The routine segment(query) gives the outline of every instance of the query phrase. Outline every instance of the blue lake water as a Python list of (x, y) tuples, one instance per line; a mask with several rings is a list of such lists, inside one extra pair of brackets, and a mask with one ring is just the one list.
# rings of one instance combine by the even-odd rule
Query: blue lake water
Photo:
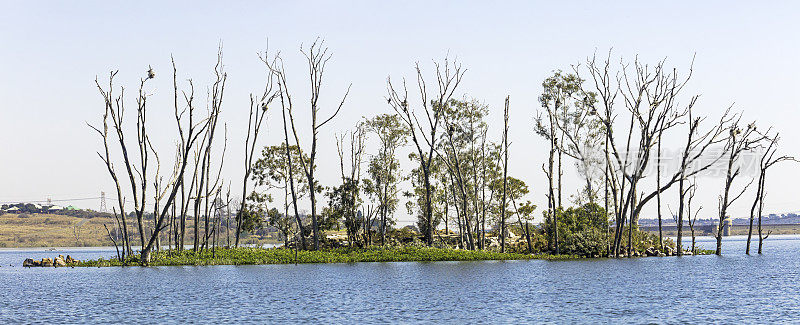
[[(764, 256), (745, 256), (743, 237), (727, 237), (724, 241), (724, 257), (708, 256), (560, 261), (518, 261), (330, 264), (192, 267), (58, 268), (21, 268), (25, 257), (43, 258), (69, 254), (80, 259), (114, 256), (113, 249), (65, 249), (54, 251), (39, 249), (0, 249), (0, 323), (221, 323), (226, 322), (291, 323), (460, 323), (796, 323), (800, 322), (800, 236), (772, 236), (766, 243)], [(700, 244), (706, 248), (713, 248), (713, 238), (700, 238)]]

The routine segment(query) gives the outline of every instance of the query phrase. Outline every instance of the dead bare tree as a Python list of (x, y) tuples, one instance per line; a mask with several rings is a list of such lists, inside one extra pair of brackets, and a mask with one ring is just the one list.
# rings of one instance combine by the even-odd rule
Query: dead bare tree
[[(134, 212), (137, 218), (141, 247), (141, 263), (145, 265), (149, 264), (152, 249), (158, 240), (160, 232), (166, 227), (164, 220), (170, 210), (181, 184), (189, 159), (189, 154), (194, 143), (207, 125), (207, 119), (195, 124), (192, 118), (194, 109), (192, 104), (193, 90), (191, 95), (184, 94), (189, 111), (188, 132), (184, 131), (181, 117), (186, 110), (180, 113), (176, 103), (175, 113), (180, 139), (181, 153), (178, 157), (177, 167), (167, 180), (163, 181), (159, 174), (160, 166), (157, 154), (149, 139), (147, 124), (147, 101), (148, 95), (145, 90), (145, 83), (156, 76), (151, 67), (145, 78), (141, 79), (137, 104), (137, 113), (136, 132), (138, 148), (138, 162), (129, 157), (123, 124), (124, 120), (124, 87), (119, 97), (113, 97), (113, 81), (116, 71), (110, 74), (108, 89), (104, 89), (96, 79), (96, 85), (104, 100), (105, 108), (103, 132), (97, 127), (92, 127), (104, 140), (106, 155), (100, 155), (104, 162), (116, 186), (121, 209), (120, 213), (124, 221), (124, 200), (119, 179), (114, 168), (108, 145), (108, 120), (111, 120), (129, 181), (135, 207)], [(154, 194), (156, 204), (154, 204), (154, 225), (148, 239), (145, 238), (144, 223), (143, 217), (145, 212), (147, 180), (149, 174), (156, 180), (155, 188), (163, 190)], [(148, 169), (150, 153), (155, 156), (157, 165), (154, 172)], [(176, 68), (173, 60), (173, 84), (176, 85)], [(174, 90), (177, 94), (177, 85)]]
[[(350, 91), (351, 84), (347, 89), (335, 111), (326, 119), (319, 123), (317, 116), (320, 108), (318, 102), (321, 91), (322, 83), (322, 79), (326, 64), (333, 55), (328, 53), (328, 48), (324, 46), (324, 41), (321, 42), (317, 40), (309, 47), (307, 51), (301, 46), (301, 51), (306, 58), (309, 69), (309, 77), (311, 81), (311, 99), (310, 104), (312, 137), (310, 154), (308, 164), (302, 159), (300, 161), (302, 167), (305, 172), (309, 188), (309, 194), (311, 206), (311, 210), (312, 228), (314, 240), (314, 249), (318, 251), (320, 234), (316, 207), (316, 183), (315, 176), (317, 147), (319, 130), (326, 124), (332, 120), (341, 110)], [(295, 140), (297, 146), (301, 148), (300, 142), (294, 120), (292, 105), (290, 104), (288, 108), (290, 123)], [(286, 85), (284, 82), (284, 90), (286, 90)]]
[[(360, 122), (350, 134), (349, 153), (349, 166), (345, 169), (345, 134), (343, 134), (337, 139), (336, 144), (340, 160), (340, 166), (343, 194), (349, 197), (344, 202), (349, 202), (349, 206), (345, 207), (345, 223), (349, 241), (354, 244), (358, 239), (359, 225), (360, 221), (358, 217), (359, 198), (361, 177), (362, 175), (361, 170), (365, 149), (366, 131), (363, 124)], [(368, 233), (370, 224), (363, 224)], [(368, 246), (371, 242), (366, 242)]]
[(509, 122), (509, 102), (510, 98), (508, 95), (505, 99), (504, 108), (504, 126), (502, 139), (504, 160), (503, 165), (503, 187), (502, 198), (500, 206), (501, 213), (500, 224), (500, 230), (501, 252), (505, 253), (506, 212), (507, 200), (507, 183), (508, 175), (507, 177), (508, 163), (508, 152), (509, 144), (508, 140)]
[(225, 200), (226, 230), (226, 247), (230, 248), (231, 246), (230, 232), (231, 226), (231, 215), (232, 217), (231, 208), (233, 205), (233, 200), (231, 196), (230, 183), (226, 189)]
[[(637, 58), (633, 63), (633, 74), (629, 74), (628, 65), (623, 63), (614, 81), (611, 77), (609, 59), (600, 67), (593, 57), (588, 62), (588, 67), (601, 101), (602, 113), (598, 114), (606, 132), (610, 151), (606, 153), (612, 176), (610, 180), (614, 189), (615, 202), (620, 208), (616, 213), (616, 220), (614, 248), (614, 255), (618, 255), (626, 219), (629, 219), (628, 238), (628, 254), (631, 253), (631, 239), (634, 225), (638, 223), (638, 213), (649, 199), (657, 195), (660, 188), (651, 195), (639, 194), (637, 185), (643, 177), (651, 157), (651, 151), (657, 142), (657, 135), (678, 124), (678, 120), (685, 115), (685, 111), (677, 108), (677, 97), (691, 76), (691, 71), (685, 79), (678, 80), (677, 72), (668, 73), (663, 68), (664, 61), (660, 61), (653, 67), (640, 63)], [(630, 120), (624, 150), (619, 149), (614, 136), (612, 125), (615, 118), (614, 103), (617, 94), (622, 96), (624, 106), (630, 114)]]
[[(209, 223), (209, 196), (217, 190), (221, 173), (217, 172), (216, 182), (211, 187), (211, 171), (213, 142), (220, 115), (227, 76), (223, 69), (222, 58), (222, 52), (220, 47), (217, 57), (217, 63), (214, 69), (216, 79), (211, 88), (209, 96), (210, 104), (210, 108), (208, 118), (208, 124), (198, 150), (198, 154), (196, 158), (195, 173), (198, 183), (195, 194), (194, 207), (194, 242), (193, 249), (195, 253), (201, 249), (200, 232), (201, 211), (205, 221), (203, 238), (207, 238), (210, 226)], [(223, 164), (225, 149), (223, 149), (222, 158), (219, 165), (221, 170)], [(226, 149), (227, 143), (227, 130), (224, 144)], [(201, 210), (202, 203), (205, 202), (205, 208)], [(199, 162), (199, 175), (197, 168)]]
[(121, 259), (124, 260), (133, 254), (131, 247), (125, 213), (124, 214), (125, 200), (122, 191), (121, 182), (118, 177), (110, 155), (109, 139), (109, 118), (113, 118), (114, 128), (117, 124), (117, 120), (116, 116), (121, 115), (123, 111), (122, 101), (124, 93), (124, 88), (121, 89), (123, 94), (115, 98), (113, 94), (113, 80), (117, 73), (117, 70), (110, 73), (107, 93), (101, 86), (96, 78), (95, 82), (104, 99), (105, 107), (105, 112), (103, 116), (103, 125), (102, 130), (89, 125), (92, 128), (100, 135), (103, 141), (104, 150), (104, 154), (97, 153), (105, 165), (115, 185), (120, 212), (120, 217), (115, 213), (118, 223), (121, 221), (121, 227), (117, 227), (122, 233), (122, 250)]
[[(299, 163), (303, 170), (308, 184), (311, 207), (312, 230), (314, 239), (314, 250), (319, 249), (319, 229), (316, 202), (316, 195), (318, 187), (315, 176), (318, 139), (319, 131), (340, 112), (346, 100), (352, 85), (348, 86), (347, 90), (343, 96), (336, 109), (328, 118), (319, 122), (318, 114), (320, 110), (319, 98), (321, 93), (325, 68), (332, 56), (322, 40), (316, 39), (308, 49), (301, 46), (300, 50), (307, 60), (309, 78), (311, 82), (310, 110), (311, 116), (311, 147), (309, 151), (309, 161), (300, 159)], [(302, 148), (295, 121), (294, 108), (286, 77), (286, 73), (280, 53), (277, 53), (274, 58), (270, 60), (266, 54), (261, 60), (268, 66), (271, 73), (275, 75), (283, 108), (288, 112), (289, 121), (296, 146)], [(297, 212), (298, 225), (301, 225)], [(286, 133), (288, 139), (288, 129)]]
[(421, 208), (425, 226), (424, 233), (426, 242), (429, 246), (433, 244), (433, 210), (431, 180), (431, 165), (433, 161), (438, 139), (437, 135), (444, 112), (453, 95), (460, 84), (465, 71), (458, 62), (450, 63), (449, 59), (445, 58), (443, 64), (434, 62), (437, 85), (435, 93), (429, 97), (427, 85), (421, 69), (419, 63), (415, 64), (417, 82), (420, 98), (420, 108), (425, 113), (426, 123), (422, 123), (418, 118), (413, 107), (408, 103), (408, 92), (404, 78), (402, 90), (396, 90), (390, 78), (387, 78), (387, 87), (388, 93), (387, 102), (409, 128), (412, 140), (417, 150), (417, 156), (423, 176), (424, 194), (424, 204)]
[(80, 247), (81, 246), (82, 246), (80, 238), (81, 236), (81, 227), (82, 225), (80, 221), (78, 223), (72, 227), (73, 233), (73, 237), (75, 238), (76, 242), (76, 246)]
[[(105, 156), (98, 154), (106, 165), (108, 171), (116, 185), (123, 223), (125, 223), (124, 202), (120, 181), (114, 169), (108, 144), (108, 120), (111, 120), (117, 139), (129, 180), (135, 206), (134, 211), (136, 216), (141, 245), (144, 246), (144, 231), (143, 218), (147, 184), (146, 180), (148, 159), (150, 151), (149, 142), (146, 131), (146, 96), (144, 90), (145, 82), (155, 76), (150, 69), (146, 78), (141, 79), (139, 90), (139, 96), (137, 100), (137, 118), (136, 127), (139, 152), (140, 170), (136, 167), (129, 157), (127, 144), (125, 140), (125, 133), (123, 128), (124, 116), (124, 88), (121, 88), (121, 94), (117, 98), (112, 97), (113, 87), (113, 79), (117, 72), (111, 72), (109, 79), (109, 89), (105, 91), (96, 78), (95, 82), (105, 102), (105, 112), (103, 120), (103, 131), (90, 125), (103, 139), (105, 151)], [(130, 240), (126, 238), (126, 246), (130, 246)], [(132, 255), (132, 249), (128, 248), (128, 255)], [(137, 184), (137, 174), (140, 181)]]
[[(217, 203), (216, 201), (220, 195), (223, 183), (221, 177), (222, 173), (222, 169), (224, 165), (225, 155), (227, 151), (227, 125), (225, 125), (224, 130), (223, 146), (220, 157), (215, 179), (213, 183), (211, 181), (211, 175), (208, 171), (206, 174), (206, 186), (204, 194), (205, 205), (204, 212), (205, 219), (204, 232), (202, 247), (208, 247), (208, 242), (212, 235), (215, 228), (215, 224), (210, 224), (212, 218), (216, 217), (217, 209), (215, 207)], [(209, 146), (206, 154), (208, 157), (206, 160), (206, 170), (210, 170), (212, 166), (211, 151)], [(216, 114), (218, 116), (219, 112), (218, 110)], [(208, 200), (213, 197), (213, 200)], [(211, 208), (214, 208), (212, 212)], [(217, 117), (214, 118), (216, 121)]]
[[(292, 101), (291, 95), (288, 89), (288, 85), (283, 60), (278, 51), (272, 58), (266, 50), (263, 54), (258, 55), (267, 68), (270, 74), (274, 75), (278, 89), (277, 92), (279, 96), (282, 109), (282, 119), (283, 127), (285, 152), (288, 170), (294, 170), (295, 163), (293, 163), (289, 135), (289, 124), (287, 120), (287, 112), (291, 113)], [(304, 226), (300, 217), (298, 205), (298, 194), (295, 185), (295, 178), (293, 173), (289, 173), (288, 181), (292, 199), (292, 204), (295, 218), (298, 230), (297, 235), (300, 246), (297, 245), (298, 239), (295, 240), (295, 249), (307, 250), (306, 240), (305, 238), (306, 234)], [(311, 186), (310, 191), (317, 190)]]
[[(293, 209), (298, 229), (297, 233), (300, 238), (301, 247), (297, 247), (297, 243), (295, 243), (296, 250), (300, 248), (306, 250), (307, 248), (303, 223), (299, 215), (298, 206), (298, 197), (295, 185), (295, 178), (294, 174), (290, 172), (288, 175), (289, 186), (291, 191)], [(285, 152), (287, 161), (287, 170), (292, 171), (294, 167), (292, 161), (292, 157), (290, 149), (286, 117), (287, 108), (282, 108), (283, 126), (285, 139), (284, 142), (286, 148)], [(281, 98), (281, 102), (284, 103), (284, 98), (282, 93)]]
[(247, 221), (243, 219), (254, 217), (248, 212), (247, 205), (247, 196), (250, 192), (248, 188), (248, 182), (254, 167), (254, 154), (256, 151), (258, 137), (260, 133), (262, 125), (271, 102), (280, 95), (279, 92), (274, 91), (274, 74), (269, 72), (265, 88), (263, 94), (258, 98), (253, 94), (250, 95), (250, 104), (248, 124), (245, 147), (244, 172), (242, 190), (242, 195), (239, 210), (236, 215), (235, 248), (239, 245), (243, 224)]
[(693, 255), (697, 253), (696, 243), (695, 226), (697, 218), (699, 214), (703, 207), (701, 206), (694, 210), (692, 208), (692, 204), (696, 193), (697, 187), (696, 181), (694, 180), (687, 190), (688, 194), (687, 208), (688, 216), (688, 225), (690, 229), (691, 239), (691, 252)]
[(765, 236), (763, 233), (762, 224), (763, 202), (766, 194), (765, 187), (766, 172), (768, 168), (780, 162), (787, 161), (797, 161), (794, 157), (788, 156), (776, 156), (778, 142), (780, 138), (779, 133), (769, 136), (771, 128), (762, 134), (767, 144), (764, 151), (761, 156), (759, 163), (759, 175), (757, 181), (757, 186), (756, 195), (750, 213), (749, 225), (746, 249), (746, 255), (750, 254), (751, 241), (753, 230), (754, 215), (758, 214), (758, 229), (759, 241), (758, 254), (762, 254), (763, 241), (772, 233), (769, 230)]
[(662, 141), (663, 129), (659, 131), (657, 141), (657, 160), (656, 165), (657, 171), (656, 178), (657, 194), (656, 198), (657, 202), (658, 233), (659, 243), (659, 249), (662, 253), (664, 250), (663, 240), (662, 221), (662, 208), (661, 195), (662, 191), (660, 190), (661, 186), (662, 160)]
[(250, 101), (249, 110), (248, 125), (245, 144), (244, 163), (244, 172), (243, 177), (241, 199), (235, 220), (235, 233), (234, 246), (238, 248), (244, 223), (250, 221), (243, 219), (255, 217), (247, 210), (247, 197), (251, 191), (248, 188), (248, 183), (254, 168), (254, 156), (262, 125), (270, 105), (276, 98), (282, 97), (283, 93), (281, 86), (280, 88), (281, 77), (277, 71), (271, 68), (266, 56), (267, 50), (263, 56), (259, 53), (259, 59), (267, 65), (267, 76), (263, 92), (259, 98), (252, 92), (249, 97)]
[[(683, 234), (684, 206), (685, 198), (687, 193), (686, 188), (686, 180), (708, 169), (719, 161), (725, 154), (724, 150), (717, 154), (706, 158), (706, 152), (711, 148), (727, 140), (725, 132), (729, 129), (729, 123), (734, 118), (729, 115), (730, 109), (729, 107), (716, 124), (712, 126), (709, 130), (704, 132), (700, 131), (700, 127), (705, 118), (697, 117), (693, 116), (694, 105), (693, 104), (688, 107), (688, 128), (685, 145), (682, 152), (680, 164), (677, 170), (667, 182), (668, 185), (674, 184), (677, 180), (678, 186), (678, 201), (679, 205), (676, 223), (677, 228), (676, 243), (677, 256), (683, 255), (682, 242)], [(661, 180), (659, 177), (659, 191), (663, 191), (669, 188), (669, 186), (661, 186)], [(705, 161), (700, 160), (709, 158)]]
[(741, 115), (733, 123), (729, 131), (729, 136), (726, 142), (725, 149), (727, 156), (727, 164), (725, 181), (722, 195), (718, 197), (718, 217), (719, 221), (715, 235), (716, 239), (716, 255), (722, 255), (722, 238), (725, 220), (728, 218), (727, 211), (730, 206), (742, 196), (753, 180), (746, 184), (738, 193), (731, 193), (734, 181), (740, 175), (741, 169), (739, 161), (743, 153), (752, 150), (757, 147), (764, 137), (758, 134), (754, 123), (748, 124), (744, 130), (740, 127)]
[[(679, 105), (678, 100), (683, 89), (691, 78), (692, 68), (684, 78), (679, 78), (677, 71), (668, 72), (664, 67), (664, 60), (651, 67), (634, 60), (631, 74), (628, 64), (622, 63), (619, 71), (613, 78), (610, 66), (610, 58), (599, 64), (595, 56), (586, 61), (599, 100), (598, 114), (607, 134), (608, 147), (606, 156), (609, 172), (608, 182), (611, 188), (616, 223), (612, 255), (618, 256), (626, 222), (628, 226), (628, 254), (632, 253), (632, 235), (638, 223), (638, 216), (645, 205), (675, 184), (680, 184), (679, 193), (684, 193), (683, 180), (708, 169), (720, 159), (721, 155), (702, 161), (710, 148), (723, 141), (731, 117), (727, 110), (717, 125), (702, 134), (699, 129), (701, 118), (692, 118), (691, 113), (699, 96), (691, 96), (687, 105)], [(686, 144), (679, 169), (662, 183), (659, 176), (658, 186), (652, 192), (642, 191), (640, 184), (651, 159), (653, 149), (657, 146), (660, 136), (666, 131), (684, 123), (690, 125)], [(624, 148), (619, 145), (615, 136), (614, 120), (617, 116), (615, 109), (615, 100), (618, 94), (622, 97), (625, 108), (630, 113), (627, 127)], [(682, 206), (677, 217), (682, 220)]]
[(121, 254), (117, 241), (105, 223), (103, 225), (106, 231), (108, 236), (115, 248), (117, 256), (117, 259), (124, 262), (124, 258)]

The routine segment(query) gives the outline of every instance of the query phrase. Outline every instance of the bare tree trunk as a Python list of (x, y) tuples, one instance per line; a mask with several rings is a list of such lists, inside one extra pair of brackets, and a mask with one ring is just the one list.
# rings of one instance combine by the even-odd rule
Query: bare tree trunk
[(676, 251), (677, 256), (683, 256), (682, 236), (683, 220), (684, 215), (683, 213), (684, 209), (685, 195), (685, 187), (684, 183), (685, 181), (685, 177), (682, 177), (679, 182), (678, 192), (679, 192), (678, 204), (679, 204), (678, 210), (677, 225)]
[(558, 242), (558, 218), (557, 216), (559, 212), (557, 210), (554, 189), (554, 173), (553, 175), (555, 150), (556, 150), (555, 139), (552, 135), (552, 131), (551, 130), (550, 152), (549, 150), (548, 168), (546, 172), (549, 184), (548, 189), (548, 206), (550, 221), (552, 223), (551, 238), (552, 238), (551, 245), (555, 250), (557, 255), (560, 253)]
[(185, 183), (181, 181), (180, 192), (181, 190), (181, 195), (182, 201), (181, 199), (180, 220), (180, 232), (178, 244), (178, 251), (184, 250), (185, 241), (186, 225), (186, 210), (188, 205), (186, 196), (185, 195)]
[(659, 242), (659, 250), (663, 252), (664, 250), (663, 240), (662, 221), (661, 198), (661, 171), (662, 167), (661, 163), (662, 157), (662, 153), (661, 149), (663, 129), (659, 133), (658, 137), (657, 154), (657, 210), (658, 220)]
[(768, 231), (766, 235), (763, 233), (762, 224), (763, 205), (764, 195), (764, 190), (762, 185), (761, 199), (759, 200), (758, 223), (758, 232), (759, 238), (758, 253), (760, 256), (763, 252), (763, 245), (764, 241), (768, 238), (772, 231)]
[(734, 164), (737, 163), (741, 153), (752, 149), (754, 145), (764, 139), (764, 136), (753, 138), (752, 136), (755, 132), (755, 126), (751, 123), (743, 131), (739, 126), (740, 119), (737, 119), (732, 125), (726, 148), (728, 156), (726, 176), (725, 180), (723, 193), (719, 199), (719, 223), (717, 228), (716, 241), (716, 255), (721, 255), (722, 238), (725, 221), (727, 217), (727, 209), (738, 199), (742, 196), (748, 187), (752, 184), (752, 180), (746, 185), (742, 189), (738, 194), (730, 195), (730, 191), (735, 179), (740, 173), (740, 167)]
[(504, 148), (503, 150), (504, 154), (503, 173), (503, 189), (501, 206), (501, 225), (500, 229), (501, 247), (501, 252), (505, 253), (505, 239), (506, 225), (505, 220), (506, 216), (507, 196), (507, 180), (508, 158), (508, 132), (509, 128), (508, 124), (509, 120), (509, 96), (505, 97), (504, 114), (504, 120), (503, 143)]
[[(290, 172), (287, 173), (289, 180), (289, 186), (291, 190), (292, 204), (300, 238), (300, 246), (303, 250), (307, 249), (302, 221), (300, 217), (297, 202), (298, 200), (295, 186), (294, 173)], [(286, 108), (282, 109), (284, 137), (284, 143), (286, 147), (286, 151), (285, 152), (287, 160), (287, 164), (290, 171), (294, 169), (292, 161), (289, 142), (287, 121), (286, 118)], [(281, 102), (284, 103), (284, 97), (281, 95)], [(300, 154), (301, 160), (303, 156), (301, 150)], [(287, 105), (281, 105), (285, 107)]]
[[(763, 242), (771, 234), (771, 230), (765, 235), (763, 234), (762, 223), (762, 218), (765, 193), (765, 182), (767, 169), (775, 164), (784, 161), (792, 161), (797, 162), (796, 158), (789, 156), (785, 156), (775, 157), (778, 142), (780, 137), (777, 133), (771, 138), (769, 136), (770, 128), (763, 135), (763, 139), (767, 140), (769, 144), (761, 158), (759, 166), (759, 184), (754, 205), (758, 202), (758, 227), (759, 241), (758, 254), (762, 254)], [(751, 208), (750, 230), (748, 236), (748, 241), (747, 252), (749, 255), (750, 242), (750, 238), (752, 231), (753, 213)], [(752, 129), (756, 129), (754, 125)]]
[(246, 204), (248, 192), (247, 184), (253, 169), (253, 159), (258, 139), (262, 124), (267, 112), (269, 104), (279, 95), (273, 92), (272, 72), (268, 77), (268, 82), (265, 90), (259, 101), (260, 105), (256, 105), (255, 98), (251, 93), (250, 100), (250, 108), (247, 133), (245, 145), (244, 175), (242, 185), (242, 195), (239, 209), (236, 220), (235, 247), (239, 246), (242, 229), (242, 223), (246, 213), (248, 213)]
[(608, 130), (604, 130), (605, 135), (604, 154), (605, 158), (604, 160), (605, 164), (604, 177), (604, 211), (606, 243), (606, 256), (611, 256), (610, 237), (609, 207), (609, 178), (610, 166), (608, 156), (608, 140), (609, 134)]
[(756, 209), (759, 205), (763, 188), (763, 180), (764, 176), (763, 172), (760, 172), (758, 177), (756, 193), (756, 197), (751, 208), (750, 213), (748, 233), (746, 247), (746, 255), (750, 255), (751, 240), (753, 232), (754, 219), (756, 211)]

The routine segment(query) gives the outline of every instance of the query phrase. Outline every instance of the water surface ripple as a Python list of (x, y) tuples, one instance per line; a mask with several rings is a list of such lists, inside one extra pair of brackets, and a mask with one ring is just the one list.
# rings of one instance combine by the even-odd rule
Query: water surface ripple
[[(276, 323), (459, 323), (780, 323), (800, 323), (800, 236), (772, 236), (766, 244), (765, 255), (747, 256), (743, 254), (744, 240), (740, 237), (725, 238), (725, 256), (713, 256), (561, 261), (517, 261), (279, 265), (252, 266), (83, 268), (21, 268), (21, 262), (27, 257), (43, 258), (68, 253), (80, 259), (114, 255), (112, 251), (101, 249), (67, 249), (54, 251), (9, 249), (0, 250), (0, 323), (212, 323), (235, 322)], [(703, 238), (700, 243), (707, 248), (713, 247), (713, 238)]]

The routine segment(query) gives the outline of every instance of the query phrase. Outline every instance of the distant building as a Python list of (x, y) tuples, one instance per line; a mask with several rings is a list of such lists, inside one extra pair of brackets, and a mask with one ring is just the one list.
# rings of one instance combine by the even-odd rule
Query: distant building
[(732, 220), (730, 216), (727, 216), (723, 221), (723, 236), (730, 236), (730, 233), (732, 224)]

